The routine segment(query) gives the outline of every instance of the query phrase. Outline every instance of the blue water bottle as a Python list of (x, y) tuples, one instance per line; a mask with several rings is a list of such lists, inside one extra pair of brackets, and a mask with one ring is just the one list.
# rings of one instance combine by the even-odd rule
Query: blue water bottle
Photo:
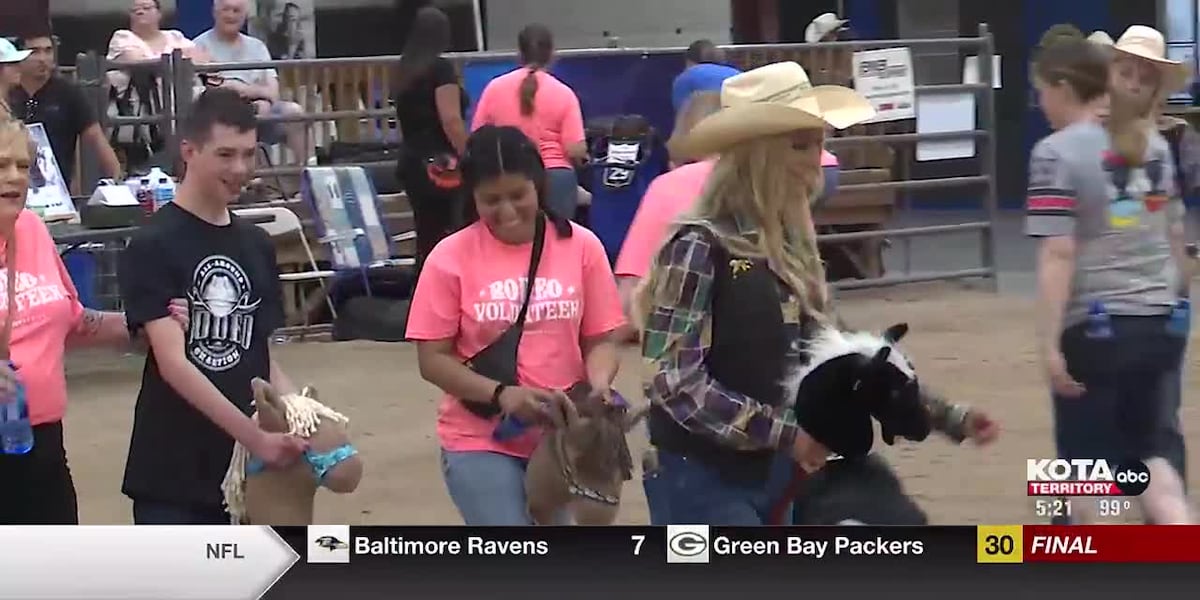
[(1173, 335), (1181, 337), (1187, 337), (1190, 332), (1190, 300), (1187, 298), (1180, 298), (1173, 307), (1167, 324), (1167, 331)]
[[(27, 454), (32, 450), (34, 443), (34, 437), (23, 384), (17, 379), (15, 389), (15, 393), (0, 406), (0, 449), (6, 454), (16, 455)], [(16, 367), (10, 360), (8, 364), (15, 373)]]
[(528, 425), (513, 415), (507, 413), (493, 431), (493, 439), (497, 441), (506, 441), (516, 437), (524, 433)]
[(1103, 339), (1113, 337), (1113, 331), (1110, 317), (1103, 305), (1100, 301), (1092, 301), (1089, 305), (1087, 321), (1086, 337), (1094, 339)]

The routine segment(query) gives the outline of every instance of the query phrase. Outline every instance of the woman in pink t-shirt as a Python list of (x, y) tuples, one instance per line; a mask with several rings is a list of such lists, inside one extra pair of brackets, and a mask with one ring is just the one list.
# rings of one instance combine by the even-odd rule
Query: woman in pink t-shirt
[(552, 33), (544, 25), (530, 24), (521, 31), (517, 40), (522, 67), (490, 81), (482, 93), (474, 113), (472, 130), (486, 124), (516, 126), (536, 144), (546, 168), (548, 209), (565, 218), (574, 218), (580, 190), (574, 166), (586, 157), (586, 145), (582, 114), (578, 98), (570, 88), (545, 70), (553, 59), (554, 47)]
[[(0, 256), (4, 257), (4, 269), (0, 269), (0, 333), (11, 327), (7, 340), (0, 334), (0, 346), (7, 342), (10, 359), (16, 371), (0, 360), (0, 403), (6, 403), (19, 381), (24, 387), (34, 434), (34, 447), (26, 454), (0, 454), (0, 481), (4, 482), (0, 498), (0, 524), (78, 524), (76, 494), (65, 454), (62, 420), (66, 411), (67, 391), (64, 368), (64, 355), (66, 348), (103, 345), (129, 350), (130, 340), (124, 314), (84, 309), (47, 227), (35, 213), (24, 209), (33, 158), (28, 131), (17, 121), (0, 118)], [(171, 312), (180, 320), (186, 320), (176, 303)], [(15, 266), (10, 294), (9, 259)], [(10, 302), (17, 307), (9, 312)]]
[[(207, 55), (181, 32), (177, 30), (161, 30), (162, 14), (160, 0), (132, 0), (129, 11), (130, 19), (130, 29), (118, 29), (111, 36), (106, 57), (107, 61), (130, 62), (155, 60), (178, 49), (182, 51), (183, 57), (202, 62), (207, 60)], [(120, 93), (129, 85), (130, 79), (128, 74), (120, 71), (111, 71), (107, 74), (110, 84)]]
[[(462, 164), (464, 186), (474, 199), (470, 225), (442, 240), (430, 254), (419, 277), (408, 319), (407, 338), (416, 342), (421, 376), (445, 392), (438, 411), (437, 433), (442, 452), (443, 474), (451, 497), (467, 525), (530, 525), (523, 484), (526, 462), (541, 438), (541, 426), (532, 426), (516, 437), (498, 441), (493, 435), (502, 414), (514, 415), (527, 424), (544, 422), (544, 412), (567, 400), (563, 391), (578, 382), (587, 382), (600, 394), (608, 394), (619, 364), (613, 333), (625, 323), (612, 273), (600, 241), (588, 230), (545, 210), (545, 169), (535, 145), (516, 128), (484, 126), (471, 135)], [(516, 386), (477, 373), (464, 363), (497, 340), (515, 322), (523, 304), (537, 222), (544, 217), (548, 222), (516, 358)]]

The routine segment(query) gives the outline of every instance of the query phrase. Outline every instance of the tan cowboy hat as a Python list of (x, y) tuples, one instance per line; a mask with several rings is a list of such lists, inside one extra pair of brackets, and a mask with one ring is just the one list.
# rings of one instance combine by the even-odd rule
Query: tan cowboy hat
[(1184, 89), (1191, 77), (1190, 67), (1178, 61), (1169, 60), (1166, 56), (1166, 46), (1163, 34), (1154, 28), (1142, 25), (1132, 25), (1114, 43), (1113, 50), (1153, 63), (1161, 72), (1163, 79), (1163, 91), (1169, 94)]
[(1088, 41), (1105, 46), (1114, 46), (1114, 41), (1109, 34), (1101, 30), (1097, 30), (1090, 34), (1087, 38)]
[(813, 86), (804, 68), (792, 61), (770, 64), (725, 79), (721, 91), (721, 110), (698, 122), (689, 133), (671, 141), (670, 155), (697, 159), (713, 155), (736, 144), (756, 138), (780, 134), (802, 129), (822, 129), (828, 126), (843, 129), (873, 118), (877, 113), (870, 103), (853, 89), (832, 85)]

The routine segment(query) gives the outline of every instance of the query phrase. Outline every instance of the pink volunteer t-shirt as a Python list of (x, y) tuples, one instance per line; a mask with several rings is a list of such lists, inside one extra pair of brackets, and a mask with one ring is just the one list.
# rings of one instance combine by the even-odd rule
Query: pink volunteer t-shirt
[[(525, 386), (564, 390), (587, 377), (579, 338), (600, 335), (621, 327), (625, 323), (614, 279), (602, 245), (592, 232), (573, 223), (573, 237), (562, 239), (549, 226), (518, 354), (518, 381)], [(424, 265), (412, 300), (407, 326), (407, 339), (424, 341), (454, 338), (456, 353), (464, 361), (494, 341), (515, 320), (523, 300), (532, 244), (510, 245), (497, 240), (482, 222), (477, 222), (443, 239), (431, 252)], [(485, 421), (464, 408), (459, 400), (445, 394), (438, 409), (437, 433), (442, 447), (448, 451), (487, 451), (528, 458), (541, 436), (540, 428), (532, 428), (521, 436), (499, 443), (491, 437), (498, 419)]]
[[(646, 190), (624, 241), (614, 269), (615, 275), (623, 277), (644, 278), (660, 246), (664, 243), (668, 228), (701, 195), (705, 183), (715, 164), (714, 159), (684, 165), (661, 175), (654, 180)], [(838, 166), (838, 160), (831, 152), (822, 151), (821, 167)]]
[(526, 136), (537, 144), (546, 168), (572, 168), (566, 154), (566, 147), (584, 141), (585, 135), (581, 110), (578, 98), (570, 88), (553, 76), (540, 70), (534, 72), (539, 84), (534, 98), (532, 115), (522, 115), (520, 110), (519, 89), (529, 71), (526, 67), (519, 69), (497, 77), (488, 83), (477, 103), (473, 119), (472, 131), (486, 124), (519, 127)]
[[(29, 210), (23, 210), (15, 223), (16, 255), (16, 308), (10, 345), (11, 358), (24, 385), (32, 423), (36, 425), (60, 421), (65, 415), (67, 396), (64, 363), (67, 336), (81, 326), (84, 309), (47, 228), (38, 216)], [(7, 268), (0, 268), (0, 328), (7, 315)]]

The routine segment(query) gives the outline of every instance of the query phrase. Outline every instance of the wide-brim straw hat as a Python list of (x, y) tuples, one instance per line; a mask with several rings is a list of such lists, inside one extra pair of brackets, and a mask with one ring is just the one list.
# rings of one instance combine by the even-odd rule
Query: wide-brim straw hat
[(714, 155), (735, 145), (752, 139), (806, 129), (823, 129), (827, 126), (842, 129), (870, 120), (877, 114), (871, 103), (853, 89), (833, 85), (813, 86), (805, 70), (797, 63), (788, 61), (763, 66), (725, 79), (721, 91), (721, 110), (697, 123), (690, 132), (671, 141), (669, 148), (672, 156), (698, 159)]
[(805, 41), (808, 43), (816, 43), (820, 41), (827, 35), (832, 32), (844, 30), (849, 22), (849, 20), (840, 18), (834, 13), (828, 12), (822, 14), (817, 17), (806, 27), (805, 34)]
[(1104, 46), (1113, 46), (1115, 42), (1107, 32), (1100, 30), (1098, 30), (1091, 33), (1086, 39), (1091, 42)]
[(1142, 25), (1132, 25), (1112, 45), (1113, 50), (1151, 63), (1161, 72), (1163, 91), (1168, 94), (1177, 92), (1185, 88), (1191, 79), (1191, 67), (1179, 61), (1170, 60), (1166, 56), (1166, 46), (1163, 34), (1154, 28)]

